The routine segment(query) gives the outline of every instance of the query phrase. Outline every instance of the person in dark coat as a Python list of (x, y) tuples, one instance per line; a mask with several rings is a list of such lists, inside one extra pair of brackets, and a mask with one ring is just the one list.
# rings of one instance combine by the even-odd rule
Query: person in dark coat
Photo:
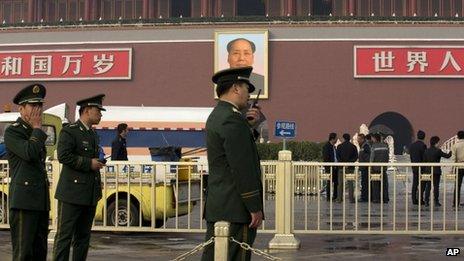
[[(369, 144), (366, 139), (364, 134), (359, 134), (358, 137), (358, 143), (360, 147), (359, 156), (359, 162), (361, 163), (365, 163), (370, 161), (370, 157), (371, 149)], [(368, 167), (359, 167), (359, 170), (361, 174), (361, 197), (360, 202), (367, 202), (368, 200)]]
[[(425, 145), (424, 141), (426, 134), (421, 130), (420, 129), (417, 133), (417, 138), (416, 142), (412, 143), (409, 148), (411, 162), (414, 163), (419, 163), (423, 162), (423, 157), (424, 153), (427, 148), (426, 143)], [(415, 166), (413, 167), (412, 168), (413, 174), (412, 191), (411, 189), (412, 203), (415, 205), (419, 204), (418, 203), (418, 184), (419, 167)]]
[(47, 257), (47, 242), (50, 204), (49, 193), (49, 183), (45, 166), (46, 151), (45, 144), (47, 137), (46, 133), (42, 130), (42, 111), (46, 90), (42, 84), (32, 84), (21, 90), (12, 101), (19, 106), (20, 117), (6, 129), (4, 138), (11, 179), (9, 187), (9, 219), (12, 247), (13, 247), (12, 260), (34, 260), (45, 261)]
[(73, 249), (72, 254), (72, 260), (86, 260), (89, 247), (92, 226), (97, 204), (102, 197), (102, 193), (100, 169), (104, 167), (104, 163), (99, 158), (99, 138), (92, 126), (97, 125), (100, 121), (102, 116), (101, 111), (105, 110), (102, 105), (105, 95), (101, 94), (96, 96), (81, 100), (76, 103), (79, 107), (79, 120), (66, 126), (61, 131), (57, 147), (58, 159), (62, 166), (55, 194), (55, 197), (58, 201), (57, 227), (53, 251), (53, 260), (58, 261), (65, 261), (69, 260), (71, 244)]
[[(240, 111), (248, 106), (248, 98), (255, 88), (249, 79), (252, 70), (251, 66), (242, 68), (228, 69), (216, 73), (213, 77), (213, 82), (217, 84), (216, 92), (219, 98), (218, 103), (207, 119), (206, 126), (206, 138), (209, 173), (205, 205), (204, 217), (207, 222), (207, 229), (205, 238), (206, 242), (214, 236), (214, 224), (218, 221), (225, 221), (230, 222), (230, 236), (251, 246), (255, 239), (257, 230), (263, 219), (263, 188), (261, 180), (261, 167), (258, 152), (251, 128), (259, 118), (259, 114), (255, 114), (249, 122)], [(244, 249), (236, 244), (229, 244), (228, 255), (228, 260), (251, 260), (251, 251)], [(201, 261), (214, 261), (214, 245), (210, 245), (204, 249)], [(257, 108), (252, 109), (256, 112)]]
[[(338, 158), (340, 162), (350, 162), (352, 163), (358, 160), (358, 152), (356, 146), (350, 142), (350, 138), (351, 138), (349, 134), (345, 133), (343, 136), (344, 142), (337, 146), (337, 152)], [(345, 184), (344, 179), (344, 174), (350, 174), (354, 173), (354, 167), (345, 167), (343, 168), (339, 168), (338, 181), (337, 195), (338, 195), (337, 201), (342, 203), (343, 199), (343, 188)], [(348, 188), (349, 200), (353, 203), (355, 202), (354, 197), (354, 188), (353, 181), (347, 181)]]
[[(389, 163), (389, 149), (387, 144), (382, 141), (382, 136), (378, 133), (372, 135), (373, 139), (373, 144), (371, 147), (371, 151), (370, 162), (377, 163)], [(382, 183), (383, 193), (382, 197), (383, 199), (383, 203), (388, 203), (389, 201), (388, 185), (387, 168), (382, 166), (383, 167), (374, 166), (376, 167), (371, 167), (371, 174), (382, 174)], [(371, 181), (371, 197), (373, 203), (381, 203), (381, 181)]]
[(128, 160), (127, 151), (126, 139), (128, 132), (128, 125), (125, 123), (119, 123), (117, 127), (117, 131), (118, 133), (116, 137), (112, 142), (111, 159), (113, 161), (126, 161)]
[[(337, 133), (330, 133), (327, 143), (323, 145), (322, 152), (322, 157), (324, 162), (338, 162), (335, 144), (337, 140)], [(333, 190), (333, 199), (337, 199), (338, 176), (338, 167), (326, 166), (325, 169), (325, 173), (329, 174), (330, 173), (332, 174), (331, 181), (326, 184), (326, 189), (327, 201), (331, 201), (330, 200), (331, 191)]]
[[(453, 154), (450, 152), (445, 154), (441, 149), (436, 146), (440, 140), (438, 136), (433, 136), (430, 140), (430, 146), (424, 153), (424, 162), (436, 163), (440, 162), (442, 157), (445, 158), (450, 158)], [(433, 189), (434, 197), (434, 206), (441, 206), (439, 199), (439, 186), (441, 175), (441, 167), (437, 166), (432, 167), (434, 168), (428, 167), (423, 167), (422, 174), (432, 174), (432, 178), (434, 190)], [(421, 193), (425, 201), (425, 206), (429, 206), (430, 193), (431, 189), (431, 185), (432, 185), (430, 181), (421, 181)], [(425, 190), (425, 195), (423, 194)]]

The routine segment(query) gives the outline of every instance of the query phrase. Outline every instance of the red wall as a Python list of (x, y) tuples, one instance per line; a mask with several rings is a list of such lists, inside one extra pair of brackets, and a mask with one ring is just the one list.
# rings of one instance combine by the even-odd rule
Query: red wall
[[(384, 112), (393, 111), (400, 113), (410, 120), (415, 130), (422, 129), (430, 135), (439, 135), (443, 141), (455, 134), (458, 129), (464, 129), (462, 118), (462, 103), (464, 96), (463, 80), (455, 79), (353, 79), (353, 44), (381, 45), (428, 44), (423, 42), (367, 42), (269, 42), (269, 100), (260, 102), (269, 120), (270, 128), (273, 129), (273, 122), (277, 119), (295, 120), (298, 125), (298, 140), (324, 140), (330, 131), (355, 133), (362, 122), (368, 124), (378, 115)], [(133, 79), (128, 81), (98, 81), (46, 82), (47, 90), (47, 108), (66, 101), (72, 105), (81, 98), (99, 93), (107, 93), (106, 105), (183, 106), (214, 106), (213, 91), (210, 78), (213, 70), (213, 43), (160, 43), (138, 44), (98, 45), (77, 46), (81, 48), (116, 47), (133, 47)], [(28, 83), (21, 82), (0, 83), (0, 104), (9, 103), (18, 90)], [(1, 50), (40, 49), (37, 47), (0, 47)], [(43, 49), (57, 49), (70, 48), (69, 46), (47, 46)], [(435, 43), (434, 45), (451, 43)], [(463, 44), (454, 42), (453, 45)]]

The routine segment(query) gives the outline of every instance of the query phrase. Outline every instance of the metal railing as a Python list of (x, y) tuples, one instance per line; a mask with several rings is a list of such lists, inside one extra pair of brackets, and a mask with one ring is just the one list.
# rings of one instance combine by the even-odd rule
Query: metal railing
[[(452, 207), (453, 200), (458, 202), (454, 189), (458, 181), (458, 168), (464, 168), (464, 164), (444, 163), (343, 163), (293, 162), (289, 156), (285, 160), (261, 162), (264, 196), (264, 208), (265, 220), (259, 232), (282, 234), (289, 233), (328, 233), (419, 234), (464, 233), (463, 209), (459, 207)], [(93, 230), (102, 231), (145, 231), (168, 232), (204, 232), (206, 227), (203, 214), (208, 171), (206, 163), (184, 162), (108, 162), (106, 167), (101, 171), (102, 191), (103, 198), (98, 204)], [(7, 161), (0, 161), (0, 228), (8, 228), (8, 186), (10, 181)], [(51, 187), (51, 228), (55, 228), (56, 216), (56, 204), (54, 193), (61, 166), (57, 161), (51, 161), (46, 163)], [(342, 197), (337, 200), (328, 197), (325, 187), (335, 174), (335, 169), (343, 176)], [(419, 205), (413, 205), (411, 199), (412, 172), (410, 167), (419, 167), (420, 172), (418, 185)], [(362, 167), (368, 170), (368, 202), (359, 202)], [(434, 167), (442, 169), (443, 173), (439, 182), (441, 206), (436, 206), (434, 200)], [(430, 186), (430, 205), (426, 206), (422, 203), (423, 197), (420, 192), (424, 186)], [(353, 202), (349, 199), (349, 183), (353, 184), (354, 189)], [(389, 193), (389, 203), (381, 196), (386, 188)], [(373, 198), (375, 193), (378, 202)]]
[(451, 150), (453, 146), (457, 141), (458, 140), (457, 135), (454, 136), (444, 142), (440, 147), (442, 150), (451, 151)]
[[(464, 168), (464, 164), (444, 163), (330, 163), (305, 162), (293, 162), (293, 168), (305, 168), (309, 170), (305, 175), (304, 180), (316, 180), (318, 193), (314, 195), (304, 194), (295, 198), (294, 217), (294, 233), (352, 233), (385, 234), (430, 234), (451, 233), (464, 234), (464, 220), (460, 220), (464, 211), (458, 207), (452, 207), (453, 201), (459, 202), (454, 190), (458, 182), (458, 168)], [(335, 173), (342, 176), (341, 195), (336, 199), (324, 192), (324, 186), (328, 186)], [(418, 205), (413, 205), (410, 193), (412, 184), (409, 180), (412, 176), (411, 167), (418, 167), (419, 171), (418, 194)], [(366, 171), (368, 182), (368, 197), (367, 202), (360, 202), (360, 180), (362, 167)], [(434, 185), (433, 179), (440, 178), (439, 182), (441, 206), (436, 206), (434, 199)], [(423, 192), (428, 191), (423, 186), (430, 186), (429, 205), (425, 205)], [(354, 197), (350, 200), (348, 192), (350, 186), (354, 187)], [(443, 168), (443, 173), (439, 178), (436, 168)], [(293, 191), (298, 192), (296, 186)], [(294, 175), (295, 180), (300, 178)], [(331, 170), (325, 174), (326, 169)]]
[[(101, 171), (102, 198), (98, 203), (93, 227), (94, 231), (115, 231), (198, 232), (204, 232), (206, 228), (206, 223), (203, 219), (206, 186), (207, 186), (208, 169), (206, 163), (190, 162), (161, 162), (109, 161)], [(0, 161), (0, 228), (9, 228), (8, 221), (8, 190), (10, 181), (7, 161)], [(50, 182), (51, 214), (51, 229), (56, 228), (57, 210), (57, 202), (54, 198), (54, 193), (61, 168), (59, 161), (47, 161), (47, 169)], [(259, 231), (271, 233), (275, 231), (275, 200), (273, 195), (265, 192), (264, 211), (266, 218)], [(276, 167), (277, 161), (262, 163), (263, 178), (262, 182), (264, 192), (269, 188), (265, 184), (275, 183)]]

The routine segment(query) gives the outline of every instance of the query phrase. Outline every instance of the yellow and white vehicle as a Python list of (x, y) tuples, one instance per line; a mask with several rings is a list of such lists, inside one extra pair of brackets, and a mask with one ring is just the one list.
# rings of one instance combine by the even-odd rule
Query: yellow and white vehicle
[[(102, 178), (103, 199), (98, 202), (95, 222), (95, 226), (124, 226), (147, 225), (158, 227), (162, 225), (167, 219), (188, 214), (200, 198), (201, 191), (199, 174), (195, 174), (196, 170), (193, 162), (188, 166), (181, 162), (179, 167), (177, 162), (165, 163), (159, 163), (148, 161), (141, 162), (127, 161), (110, 162), (101, 172)], [(62, 119), (44, 111), (43, 127), (48, 136), (46, 143), (48, 163), (49, 178), (51, 182), (50, 198), (54, 199), (54, 178), (58, 178), (60, 167), (51, 168), (58, 165), (54, 156), (57, 145), (58, 137), (62, 127)], [(0, 163), (0, 224), (7, 224), (8, 194), (8, 187), (9, 181), (7, 161), (3, 159)], [(20, 113), (0, 113), (0, 142), (3, 141), (4, 130), (18, 118)], [(51, 204), (51, 216), (56, 217), (55, 204)]]

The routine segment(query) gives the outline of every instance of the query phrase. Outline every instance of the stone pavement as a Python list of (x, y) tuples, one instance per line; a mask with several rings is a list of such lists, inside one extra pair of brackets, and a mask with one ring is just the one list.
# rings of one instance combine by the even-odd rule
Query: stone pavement
[[(299, 251), (275, 251), (270, 253), (285, 260), (399, 260), (446, 260), (445, 252), (448, 247), (457, 247), (461, 249), (461, 256), (464, 255), (464, 236), (392, 236), (358, 235), (354, 236), (348, 235), (297, 235), (303, 245)], [(93, 233), (88, 260), (104, 261), (135, 260), (139, 261), (148, 260), (169, 260), (191, 249), (196, 245), (202, 242), (203, 234), (173, 233)], [(8, 230), (0, 231), (0, 261), (11, 260), (11, 244)], [(268, 234), (259, 234), (255, 246), (261, 249), (265, 249), (272, 235)], [(200, 255), (196, 255), (186, 260), (199, 260)], [(252, 260), (265, 260), (254, 255)], [(49, 261), (51, 253), (52, 245), (49, 243)]]

